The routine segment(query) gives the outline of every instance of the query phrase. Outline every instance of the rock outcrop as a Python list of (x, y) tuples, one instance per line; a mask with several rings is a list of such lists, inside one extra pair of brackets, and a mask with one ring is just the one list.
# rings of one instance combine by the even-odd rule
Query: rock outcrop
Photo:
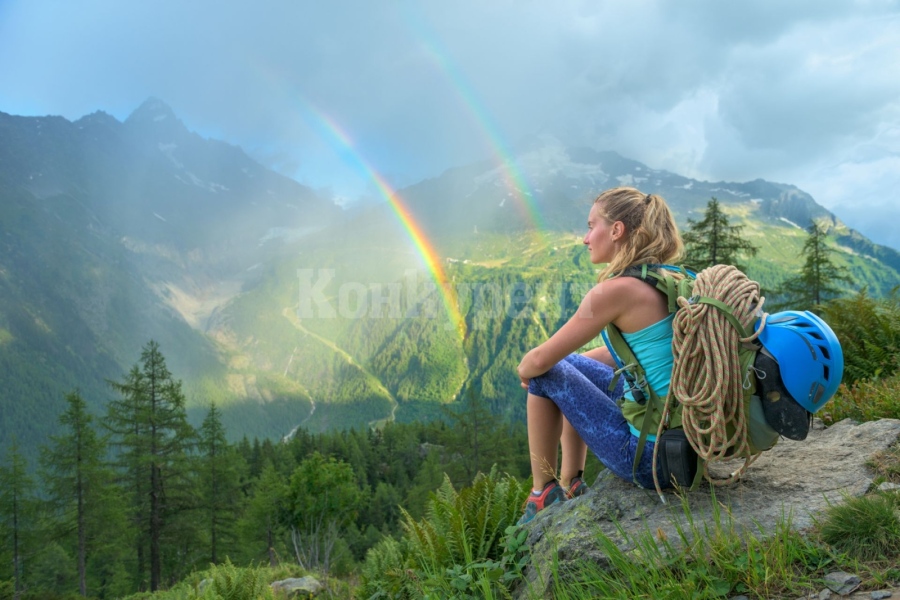
[(280, 593), (281, 597), (290, 598), (310, 598), (315, 596), (324, 590), (324, 586), (315, 578), (311, 576), (307, 576), (300, 578), (291, 578), (274, 582), (270, 584), (273, 592)]
[(861, 496), (872, 488), (874, 474), (867, 463), (872, 454), (888, 449), (900, 439), (900, 420), (885, 419), (859, 424), (847, 419), (825, 429), (820, 422), (803, 442), (782, 440), (772, 449), (762, 454), (739, 482), (731, 486), (714, 488), (704, 481), (694, 492), (664, 493), (668, 503), (663, 504), (654, 490), (643, 490), (604, 471), (586, 494), (577, 499), (553, 506), (539, 513), (531, 525), (527, 543), (531, 548), (533, 560), (526, 574), (532, 590), (544, 589), (551, 583), (550, 568), (556, 556), (559, 572), (565, 572), (568, 565), (588, 560), (603, 566), (610, 564), (592, 532), (599, 530), (628, 550), (628, 541), (647, 531), (676, 543), (679, 539), (678, 528), (690, 532), (681, 495), (695, 524), (712, 524), (717, 512), (723, 525), (739, 533), (745, 531), (759, 538), (769, 534), (789, 515), (792, 529), (802, 532), (813, 525), (815, 517), (830, 504), (837, 503), (848, 497)]

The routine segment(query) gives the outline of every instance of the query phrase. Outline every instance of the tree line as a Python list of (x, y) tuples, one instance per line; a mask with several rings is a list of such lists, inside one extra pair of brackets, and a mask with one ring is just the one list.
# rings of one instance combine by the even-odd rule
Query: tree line
[(109, 382), (117, 394), (102, 417), (92, 415), (78, 390), (66, 395), (66, 409), (60, 417), (61, 432), (42, 447), (38, 466), (32, 470), (13, 442), (0, 466), (0, 597), (5, 584), (14, 599), (80, 596), (109, 599), (142, 590), (152, 591), (170, 586), (194, 570), (221, 563), (227, 558), (236, 564), (295, 562), (308, 569), (347, 573), (384, 536), (397, 532), (402, 506), (411, 514), (420, 515), (429, 496), (447, 476), (458, 485), (469, 484), (477, 473), (493, 466), (522, 477), (528, 473), (525, 426), (500, 422), (472, 390), (457, 409), (445, 409), (441, 418), (427, 423), (389, 424), (380, 429), (348, 430), (315, 435), (301, 429), (287, 442), (255, 439), (229, 443), (219, 408), (212, 404), (198, 429), (188, 424), (181, 382), (174, 380), (156, 341), (144, 346), (140, 360), (121, 380)]

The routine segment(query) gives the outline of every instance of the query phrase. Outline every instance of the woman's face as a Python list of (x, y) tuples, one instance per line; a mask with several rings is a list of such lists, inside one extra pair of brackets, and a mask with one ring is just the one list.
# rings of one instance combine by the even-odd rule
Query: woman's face
[(589, 212), (588, 221), (588, 230), (583, 240), (589, 251), (590, 259), (593, 264), (606, 263), (610, 262), (618, 250), (618, 242), (624, 230), (622, 222), (611, 223), (601, 214), (598, 204), (594, 204)]

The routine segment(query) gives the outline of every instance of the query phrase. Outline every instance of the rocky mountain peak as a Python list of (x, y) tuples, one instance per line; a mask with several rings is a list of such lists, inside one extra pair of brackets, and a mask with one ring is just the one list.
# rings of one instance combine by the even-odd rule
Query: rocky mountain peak
[(156, 122), (160, 122), (169, 119), (175, 121), (179, 121), (171, 107), (161, 100), (155, 97), (151, 97), (146, 100), (136, 109), (132, 112), (126, 120), (126, 123), (143, 122), (149, 121)]
[(129, 116), (124, 122), (127, 130), (138, 135), (153, 143), (162, 142), (170, 143), (189, 134), (189, 130), (166, 103), (156, 97), (150, 97), (135, 110)]

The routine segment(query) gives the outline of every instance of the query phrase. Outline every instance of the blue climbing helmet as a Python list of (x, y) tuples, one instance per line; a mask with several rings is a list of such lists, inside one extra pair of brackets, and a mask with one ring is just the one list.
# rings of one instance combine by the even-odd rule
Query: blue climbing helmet
[(842, 380), (844, 361), (841, 346), (832, 329), (818, 316), (808, 311), (784, 311), (769, 315), (758, 339), (763, 346), (777, 361), (784, 386), (792, 398), (810, 413), (814, 413), (821, 409), (836, 392)]

